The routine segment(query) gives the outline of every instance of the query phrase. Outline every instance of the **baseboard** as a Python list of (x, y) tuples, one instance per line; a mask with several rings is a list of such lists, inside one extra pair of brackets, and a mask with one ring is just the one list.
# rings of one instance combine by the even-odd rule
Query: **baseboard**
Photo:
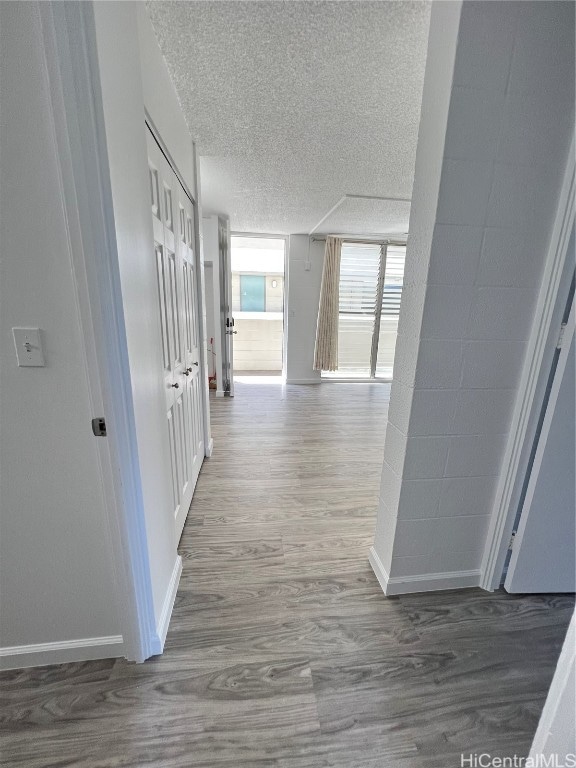
[(322, 383), (349, 384), (385, 384), (389, 385), (392, 383), (392, 379), (388, 378), (351, 378), (341, 377), (343, 378), (322, 377), (321, 381)]
[(222, 390), (216, 390), (215, 392), (215, 396), (218, 398), (222, 398), (225, 396), (225, 392)]
[(286, 384), (306, 385), (313, 384), (321, 384), (321, 378), (311, 378), (309, 379), (287, 379)]
[(389, 596), (422, 592), (448, 590), (475, 587), (480, 585), (481, 570), (460, 571), (444, 573), (434, 573), (400, 577), (390, 577), (373, 547), (369, 551), (369, 561), (385, 595)]
[(368, 560), (381, 587), (385, 595), (389, 594), (388, 590), (389, 576), (380, 559), (374, 548), (375, 547), (370, 547), (368, 555)]
[(98, 659), (105, 658), (114, 658), (124, 656), (124, 644), (122, 635), (116, 635), (34, 644), (0, 648), (0, 669), (13, 669)]
[(208, 457), (208, 458), (212, 456), (214, 444), (213, 438), (211, 438), (208, 443), (205, 452), (205, 456)]
[(162, 654), (177, 592), (182, 571), (182, 558), (178, 556), (175, 563), (164, 601), (160, 618), (158, 622), (156, 635), (152, 640), (152, 655), (158, 655)]

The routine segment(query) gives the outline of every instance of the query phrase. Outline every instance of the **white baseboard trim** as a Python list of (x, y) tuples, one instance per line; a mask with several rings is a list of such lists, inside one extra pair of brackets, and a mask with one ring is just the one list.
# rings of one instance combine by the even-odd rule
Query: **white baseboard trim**
[(420, 574), (411, 576), (395, 577), (390, 577), (373, 547), (370, 547), (368, 558), (374, 572), (386, 596), (432, 591), (448, 590), (475, 587), (480, 585), (481, 570), (460, 571), (443, 573)]
[(156, 635), (152, 640), (152, 655), (158, 655), (162, 654), (177, 592), (182, 571), (182, 558), (177, 556), (164, 601), (160, 618), (158, 622)]
[(213, 438), (211, 438), (208, 443), (205, 452), (205, 456), (209, 458), (210, 457), (211, 457), (213, 452), (214, 442)]
[(392, 382), (392, 378), (349, 378), (341, 377), (343, 378), (321, 377), (321, 383), (350, 384), (350, 383), (359, 384), (386, 384), (390, 385)]
[(386, 596), (388, 593), (389, 576), (380, 559), (373, 546), (369, 548), (368, 556), (368, 560), (381, 587)]
[(122, 635), (107, 636), (15, 646), (0, 648), (0, 668), (4, 670), (47, 665), (106, 658), (114, 658), (124, 656), (124, 645)]
[(215, 396), (218, 398), (223, 398), (225, 394), (226, 393), (222, 390), (216, 390), (215, 392)]
[(320, 384), (321, 378), (311, 378), (309, 379), (287, 379), (286, 384), (294, 385), (293, 384), (299, 385)]

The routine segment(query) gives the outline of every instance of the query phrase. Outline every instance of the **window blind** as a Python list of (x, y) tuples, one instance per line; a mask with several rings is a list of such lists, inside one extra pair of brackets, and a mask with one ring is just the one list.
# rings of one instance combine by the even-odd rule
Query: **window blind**
[[(342, 246), (339, 288), (339, 310), (338, 371), (322, 375), (358, 377), (378, 376), (391, 378), (404, 274), (406, 247), (389, 245), (386, 252), (386, 265), (382, 288), (382, 300), (379, 326), (376, 330), (379, 277), (382, 258), (381, 246), (373, 243), (352, 243), (344, 241)], [(373, 346), (376, 332), (378, 336), (376, 359), (373, 359)]]
[(376, 307), (376, 301), (378, 278), (380, 266), (380, 246), (371, 244), (355, 244), (343, 242), (341, 256), (339, 310), (341, 314), (352, 314), (359, 315), (363, 314), (374, 315)]
[(344, 242), (342, 246), (340, 274), (339, 319), (339, 359), (338, 370), (340, 375), (363, 376), (370, 376), (370, 357), (374, 327), (381, 252), (380, 245), (348, 243)]
[(387, 249), (384, 288), (382, 300), (382, 314), (391, 315), (399, 315), (404, 276), (406, 247), (404, 246), (394, 246), (390, 245)]

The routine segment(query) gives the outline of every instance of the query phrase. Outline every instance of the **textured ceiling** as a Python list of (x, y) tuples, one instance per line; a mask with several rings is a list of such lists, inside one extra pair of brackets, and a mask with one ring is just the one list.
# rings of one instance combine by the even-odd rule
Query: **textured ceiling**
[[(391, 234), (407, 234), (408, 230), (407, 226), (410, 210), (410, 203), (395, 201), (387, 201), (357, 198), (344, 198), (339, 203), (336, 208), (314, 227), (314, 232), (338, 234), (375, 235), (384, 233)], [(385, 222), (385, 230), (377, 227), (381, 222)]]
[[(165, 2), (156, 0), (147, 7), (199, 152), (204, 210), (229, 214), (233, 231), (299, 233), (310, 232), (345, 195), (409, 198), (411, 194), (429, 22), (429, 3), (417, 1), (351, 0), (230, 2), (215, 0)], [(357, 200), (340, 204), (315, 232), (376, 233), (407, 230), (409, 205)]]

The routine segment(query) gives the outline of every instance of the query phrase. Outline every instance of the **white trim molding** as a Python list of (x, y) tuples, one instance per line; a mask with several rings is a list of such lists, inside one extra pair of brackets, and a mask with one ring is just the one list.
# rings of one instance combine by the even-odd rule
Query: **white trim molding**
[[(146, 531), (119, 270), (113, 207), (106, 144), (92, 3), (40, 3), (45, 52), (63, 191), (63, 202), (68, 224), (71, 262), (74, 273), (88, 360), (94, 361), (89, 382), (92, 401), (98, 408), (95, 412), (105, 414), (109, 425), (107, 439), (99, 443), (104, 487), (106, 493), (108, 532), (113, 550), (117, 595), (123, 641), (122, 652), (128, 659), (140, 662), (150, 656), (156, 630)], [(99, 639), (95, 646), (87, 643), (97, 653), (101, 644)], [(109, 655), (113, 655), (112, 645), (104, 643)]]
[(214, 441), (212, 437), (211, 437), (207, 443), (206, 446), (205, 452), (205, 456), (208, 458), (212, 456), (214, 447)]
[(296, 385), (309, 385), (314, 384), (314, 385), (322, 383), (320, 377), (316, 378), (304, 379), (287, 379), (285, 384)]
[(182, 571), (183, 564), (182, 557), (177, 556), (165, 597), (160, 617), (158, 623), (156, 635), (152, 642), (152, 655), (157, 655), (162, 654), (176, 597)]
[(479, 586), (481, 570), (457, 571), (453, 572), (420, 574), (402, 577), (391, 577), (387, 572), (374, 548), (370, 547), (368, 559), (376, 577), (385, 595), (390, 596), (431, 591), (452, 590)]
[(68, 662), (121, 657), (125, 655), (123, 637), (120, 635), (108, 636), (15, 646), (0, 648), (0, 669), (5, 670), (27, 667), (43, 666)]
[(324, 376), (320, 379), (321, 383), (352, 384), (384, 384), (391, 385), (393, 380), (390, 378), (355, 378)]
[(390, 578), (379, 557), (373, 545), (369, 550), (368, 557), (369, 562), (378, 581), (385, 595), (388, 595), (388, 586)]
[(480, 586), (490, 592), (499, 588), (510, 538), (520, 499), (521, 488), (528, 468), (529, 447), (533, 441), (538, 412), (541, 405), (543, 378), (547, 362), (550, 362), (556, 344), (558, 328), (553, 323), (558, 316), (560, 291), (566, 289), (564, 277), (567, 264), (572, 271), (574, 263), (568, 264), (568, 247), (575, 220), (575, 145), (573, 136), (553, 227), (536, 308), (529, 338), (508, 440), (502, 463), (502, 469), (497, 486), (481, 569)]
[(192, 145), (194, 176), (196, 188), (196, 201), (194, 205), (194, 218), (195, 236), (194, 263), (197, 276), (196, 295), (198, 308), (199, 338), (202, 342), (202, 350), (200, 356), (200, 367), (202, 398), (202, 414), (205, 455), (208, 447), (212, 441), (210, 407), (209, 380), (208, 347), (207, 343), (206, 294), (204, 264), (204, 253), (202, 229), (203, 225), (203, 218), (201, 208), (201, 183), (198, 157), (196, 145), (193, 141)]

